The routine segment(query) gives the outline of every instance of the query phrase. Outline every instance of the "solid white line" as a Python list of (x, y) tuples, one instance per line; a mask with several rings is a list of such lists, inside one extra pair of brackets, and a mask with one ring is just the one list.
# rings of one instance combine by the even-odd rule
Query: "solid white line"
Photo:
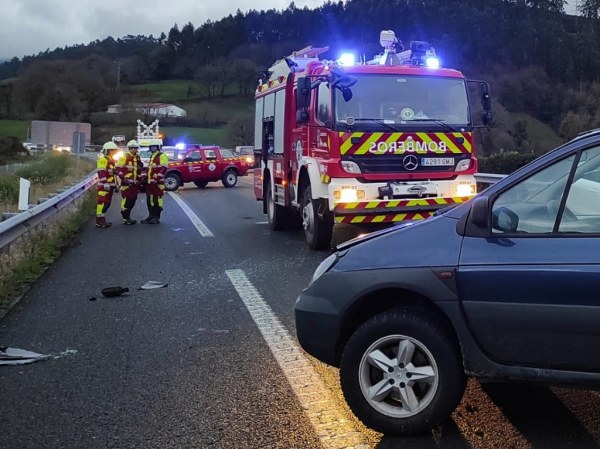
[(183, 211), (188, 217), (192, 223), (197, 229), (201, 236), (206, 237), (214, 237), (214, 235), (196, 214), (192, 210), (178, 194), (174, 192), (168, 192), (172, 198), (176, 201)]
[(226, 270), (226, 273), (260, 331), (268, 346), (286, 377), (311, 423), (324, 449), (356, 448), (366, 448), (370, 447), (366, 439), (340, 411), (330, 391), (303, 352), (247, 277), (242, 269)]

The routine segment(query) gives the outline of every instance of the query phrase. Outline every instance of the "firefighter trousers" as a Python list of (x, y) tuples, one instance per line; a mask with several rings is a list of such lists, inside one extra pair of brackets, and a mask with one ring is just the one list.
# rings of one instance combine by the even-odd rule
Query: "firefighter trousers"
[(126, 186), (121, 188), (121, 215), (124, 220), (130, 220), (131, 212), (137, 200), (138, 192), (138, 186)]
[(164, 185), (157, 185), (149, 184), (146, 188), (146, 200), (148, 211), (148, 218), (155, 218), (160, 219), (161, 214), (163, 207)]
[(109, 190), (98, 190), (97, 201), (96, 215), (97, 219), (104, 219), (107, 212), (110, 206), (112, 200), (113, 192), (112, 188)]

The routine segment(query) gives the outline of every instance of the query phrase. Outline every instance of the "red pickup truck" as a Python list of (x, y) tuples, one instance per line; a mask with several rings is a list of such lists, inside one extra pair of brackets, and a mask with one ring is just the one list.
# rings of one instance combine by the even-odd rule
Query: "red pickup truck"
[(234, 187), (237, 183), (238, 176), (245, 176), (251, 165), (247, 162), (245, 157), (236, 155), (232, 150), (224, 149), (217, 146), (188, 146), (186, 150), (176, 155), (175, 160), (170, 160), (165, 180), (165, 190), (174, 191), (187, 182), (192, 182), (200, 188), (204, 188), (209, 182), (221, 181), (225, 187)]

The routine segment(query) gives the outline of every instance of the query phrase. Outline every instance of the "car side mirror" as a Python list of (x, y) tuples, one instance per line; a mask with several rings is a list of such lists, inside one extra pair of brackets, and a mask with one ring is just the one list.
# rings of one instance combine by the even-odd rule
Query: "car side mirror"
[(519, 219), (517, 214), (511, 210), (505, 207), (501, 207), (493, 211), (492, 218), (492, 228), (504, 232), (514, 232), (518, 230)]
[(479, 227), (483, 227), (487, 228), (489, 225), (489, 197), (485, 196), (478, 196), (473, 199), (473, 203), (471, 207), (471, 222), (475, 225)]

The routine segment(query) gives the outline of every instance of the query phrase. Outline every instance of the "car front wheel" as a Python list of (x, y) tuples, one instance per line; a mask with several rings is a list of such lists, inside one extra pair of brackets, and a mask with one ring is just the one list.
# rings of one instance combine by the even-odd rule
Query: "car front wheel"
[(165, 190), (170, 191), (176, 191), (181, 185), (181, 178), (175, 173), (168, 173), (165, 178), (164, 184), (165, 186)]
[(237, 174), (234, 170), (230, 169), (231, 170), (227, 170), (223, 176), (222, 182), (224, 186), (228, 188), (233, 187), (237, 184)]
[(381, 313), (368, 320), (354, 332), (343, 351), (340, 368), (340, 377), (343, 393), (350, 407), (359, 419), (374, 430), (390, 435), (412, 435), (427, 432), (447, 419), (461, 400), (466, 384), (466, 379), (456, 338), (438, 319), (421, 310), (397, 308)]

